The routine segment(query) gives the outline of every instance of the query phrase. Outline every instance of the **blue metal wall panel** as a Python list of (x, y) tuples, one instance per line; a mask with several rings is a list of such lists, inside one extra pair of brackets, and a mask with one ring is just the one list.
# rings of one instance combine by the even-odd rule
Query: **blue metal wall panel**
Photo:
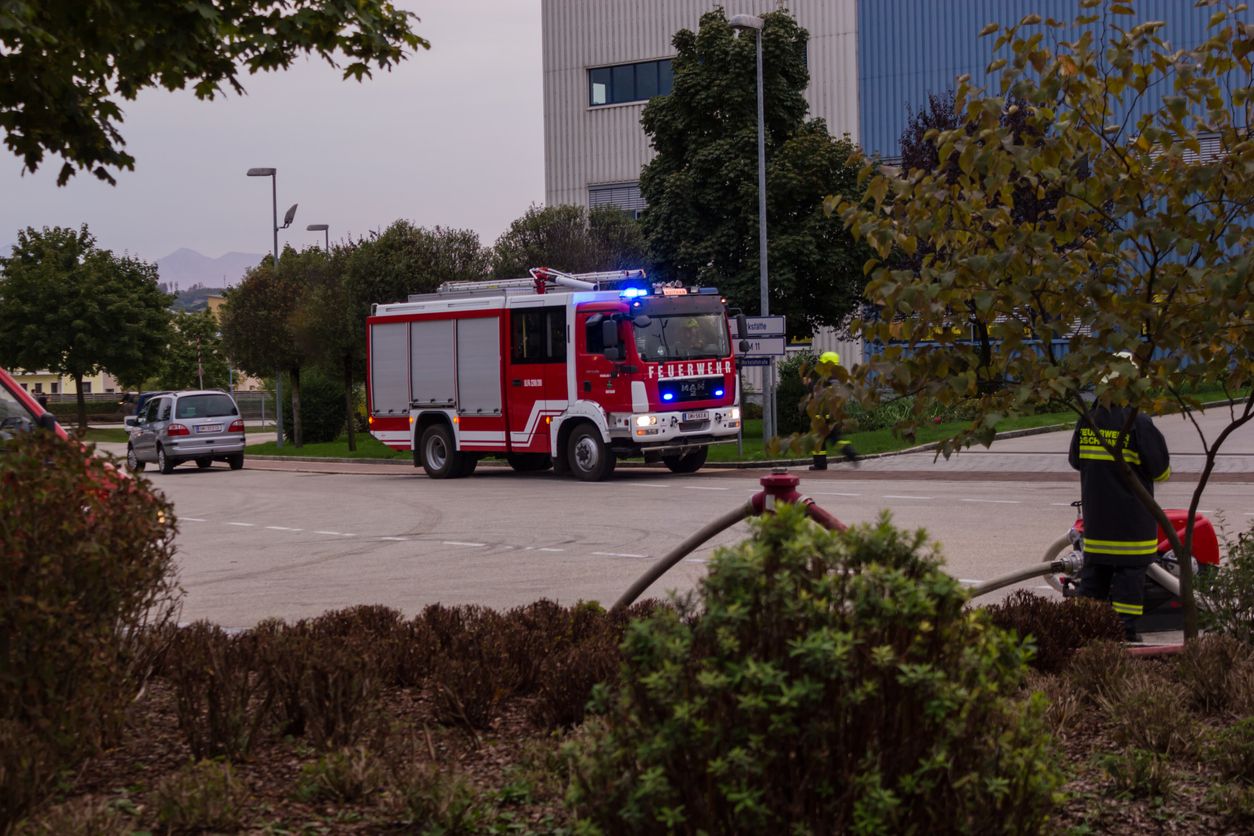
[[(899, 139), (910, 112), (926, 104), (928, 93), (942, 93), (957, 86), (954, 78), (968, 72), (974, 82), (995, 94), (996, 78), (990, 81), (984, 70), (991, 59), (994, 36), (977, 38), (979, 32), (988, 22), (1012, 23), (1031, 13), (1070, 22), (1080, 8), (1077, 0), (858, 0), (858, 85), (861, 146), (870, 153), (892, 158), (899, 155)], [(1196, 8), (1192, 0), (1129, 0), (1137, 10), (1136, 18), (1118, 17), (1120, 25), (1127, 28), (1142, 20), (1165, 20), (1165, 37), (1175, 48), (1189, 48), (1204, 40), (1212, 8)], [(1158, 100), (1148, 99), (1137, 108), (1137, 115), (1156, 104)]]

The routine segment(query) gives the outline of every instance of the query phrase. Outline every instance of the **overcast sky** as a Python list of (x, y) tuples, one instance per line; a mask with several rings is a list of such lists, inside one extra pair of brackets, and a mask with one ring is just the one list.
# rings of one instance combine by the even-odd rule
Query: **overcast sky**
[(358, 84), (321, 62), (300, 60), (287, 71), (242, 77), (248, 94), (201, 102), (189, 93), (148, 92), (124, 104), (123, 136), (136, 160), (135, 171), (117, 173), (118, 184), (112, 187), (82, 172), (61, 189), (54, 184), (61, 160), (48, 157), (35, 174), (23, 173), (20, 160), (0, 145), (0, 245), (12, 244), (20, 227), (88, 224), (102, 247), (154, 260), (184, 246), (214, 258), (230, 251), (265, 253), (272, 247), (270, 180), (244, 176), (249, 167), (277, 167), (279, 218), (291, 203), (300, 203), (295, 222), (279, 239), (299, 247), (322, 241), (322, 234), (305, 231), (307, 224), (329, 223), (332, 239), (361, 235), (403, 217), (423, 226), (438, 225), (474, 229), (488, 245), (532, 203), (543, 203), (543, 134), (540, 0), (401, 0), (396, 4), (420, 15), (415, 29), (432, 43), (393, 71)]

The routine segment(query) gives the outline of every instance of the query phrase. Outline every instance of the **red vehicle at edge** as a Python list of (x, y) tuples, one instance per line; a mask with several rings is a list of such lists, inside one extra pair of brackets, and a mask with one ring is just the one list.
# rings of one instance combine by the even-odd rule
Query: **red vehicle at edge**
[(41, 427), (53, 430), (60, 437), (68, 440), (68, 435), (51, 413), (46, 410), (2, 368), (0, 368), (0, 441), (16, 432), (28, 431), (36, 427)]

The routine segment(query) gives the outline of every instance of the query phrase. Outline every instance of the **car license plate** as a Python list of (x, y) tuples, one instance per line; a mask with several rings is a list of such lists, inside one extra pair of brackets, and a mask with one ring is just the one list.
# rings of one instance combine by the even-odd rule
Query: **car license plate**
[(221, 432), (223, 428), (223, 424), (212, 424), (210, 425), (201, 425), (197, 427), (197, 433), (204, 433)]
[(701, 411), (684, 412), (681, 419), (685, 422), (708, 421), (709, 419), (709, 410)]

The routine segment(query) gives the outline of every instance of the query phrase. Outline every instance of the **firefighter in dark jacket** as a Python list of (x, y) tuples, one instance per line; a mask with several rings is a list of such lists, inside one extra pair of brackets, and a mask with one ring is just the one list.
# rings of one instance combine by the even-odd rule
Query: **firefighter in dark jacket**
[(1134, 475), (1152, 496), (1154, 481), (1166, 481), (1170, 475), (1169, 455), (1164, 438), (1148, 416), (1138, 412), (1128, 432), (1119, 439), (1128, 416), (1128, 408), (1096, 406), (1078, 422), (1070, 445), (1069, 464), (1080, 472), (1084, 530), (1084, 562), (1078, 592), (1083, 596), (1111, 601), (1124, 626), (1128, 641), (1140, 641), (1135, 629), (1136, 620), (1143, 612), (1145, 574), (1157, 551), (1157, 521), (1125, 483), (1112, 451), (1121, 441), (1122, 456)]
[[(832, 422), (832, 416), (825, 412), (824, 420), (829, 426), (828, 434), (821, 440), (816, 450), (812, 451), (813, 462), (809, 469), (817, 471), (827, 470), (827, 445), (834, 444), (848, 462), (856, 466), (858, 458), (856, 451), (848, 441), (841, 438), (841, 426)], [(820, 355), (809, 379), (804, 382), (809, 386), (812, 399), (819, 399), (823, 397), (830, 378), (840, 363), (839, 354), (833, 351), (826, 351)]]

